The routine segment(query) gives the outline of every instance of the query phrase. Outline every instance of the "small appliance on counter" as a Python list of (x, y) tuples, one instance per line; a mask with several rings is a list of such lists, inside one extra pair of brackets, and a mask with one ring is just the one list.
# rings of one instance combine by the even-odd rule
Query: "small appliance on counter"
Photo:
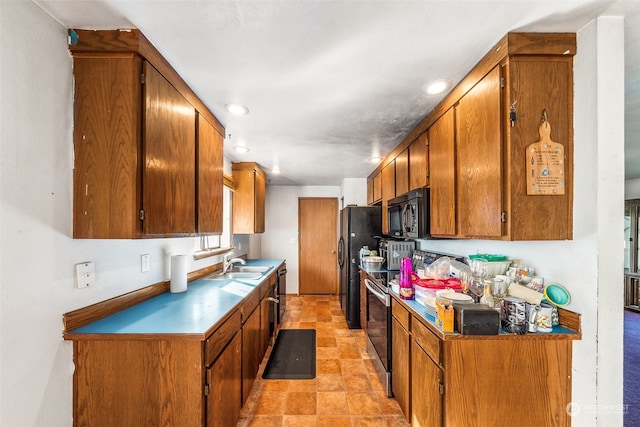
[(450, 258), (455, 261), (465, 263), (465, 257), (456, 255), (435, 252), (429, 251), (417, 250), (413, 250), (412, 263), (413, 271), (423, 270), (432, 263), (439, 258), (446, 256)]
[(411, 258), (415, 248), (415, 242), (413, 241), (396, 240), (383, 238), (379, 242), (379, 253), (385, 260), (387, 270), (400, 270), (401, 262), (401, 258)]

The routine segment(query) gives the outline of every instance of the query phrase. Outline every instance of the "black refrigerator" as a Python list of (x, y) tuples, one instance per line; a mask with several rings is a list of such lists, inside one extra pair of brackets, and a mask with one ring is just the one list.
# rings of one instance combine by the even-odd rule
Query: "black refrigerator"
[(361, 328), (360, 321), (360, 310), (359, 251), (364, 246), (368, 246), (372, 250), (377, 250), (378, 240), (374, 236), (381, 236), (381, 207), (355, 206), (348, 206), (342, 209), (340, 219), (340, 238), (338, 244), (338, 260), (340, 271), (340, 288), (339, 286), (341, 308), (345, 315), (349, 329)]

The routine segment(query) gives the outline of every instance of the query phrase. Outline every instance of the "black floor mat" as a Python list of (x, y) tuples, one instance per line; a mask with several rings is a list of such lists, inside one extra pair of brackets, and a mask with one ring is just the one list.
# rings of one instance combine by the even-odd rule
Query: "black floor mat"
[(297, 379), (313, 379), (316, 375), (316, 331), (313, 329), (284, 329), (279, 331), (277, 338), (266, 366), (262, 377), (265, 379), (284, 379), (288, 380)]

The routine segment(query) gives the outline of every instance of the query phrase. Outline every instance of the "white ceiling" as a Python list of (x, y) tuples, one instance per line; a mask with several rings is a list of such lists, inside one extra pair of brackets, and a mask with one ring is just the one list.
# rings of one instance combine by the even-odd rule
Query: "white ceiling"
[[(364, 178), (376, 167), (366, 161), (371, 155), (387, 155), (444, 96), (425, 96), (423, 85), (436, 78), (446, 78), (456, 84), (503, 35), (510, 31), (545, 31), (574, 32), (605, 11), (628, 15), (626, 30), (627, 54), (627, 178), (640, 178), (640, 2), (633, 0), (614, 1), (576, 0), (561, 1), (543, 0), (470, 1), (450, 0), (183, 0), (33, 0), (66, 27), (88, 29), (139, 28), (173, 66), (226, 127), (225, 156), (234, 161), (255, 161), (265, 168), (271, 185), (339, 185), (343, 178)], [(251, 110), (248, 116), (234, 117), (224, 110), (226, 103), (241, 103)], [(251, 149), (248, 154), (236, 154), (231, 147), (242, 143)], [(270, 172), (279, 166), (280, 176)]]

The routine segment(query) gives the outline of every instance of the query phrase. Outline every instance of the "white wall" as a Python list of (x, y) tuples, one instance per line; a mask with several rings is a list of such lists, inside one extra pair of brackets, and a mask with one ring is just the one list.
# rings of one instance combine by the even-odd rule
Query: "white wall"
[(640, 179), (632, 179), (625, 181), (625, 200), (634, 199), (640, 199)]
[(339, 208), (341, 208), (351, 204), (362, 206), (367, 206), (367, 178), (347, 178), (342, 181), (341, 192), (342, 203)]
[[(169, 278), (167, 253), (192, 253), (194, 239), (106, 240), (72, 240), (72, 62), (66, 44), (66, 30), (29, 0), (2, 0), (0, 4), (0, 309), (1, 330), (0, 343), (0, 425), (10, 427), (67, 427), (72, 425), (72, 344), (62, 340), (62, 314)], [(96, 287), (85, 289), (74, 289), (74, 263), (94, 260), (96, 267)], [(191, 263), (190, 271), (221, 261), (220, 256)], [(150, 254), (151, 272), (140, 273), (140, 254)], [(235, 240), (245, 254), (250, 248), (247, 236), (238, 236)]]
[(331, 197), (340, 198), (340, 187), (336, 186), (268, 186), (266, 201), (266, 231), (261, 238), (261, 253), (263, 258), (285, 258), (287, 262), (287, 294), (298, 294), (299, 290), (298, 247), (298, 198), (305, 197)]
[(480, 253), (500, 253), (519, 259), (536, 268), (536, 273), (555, 283), (561, 283), (570, 291), (572, 299), (568, 308), (582, 314), (583, 339), (573, 345), (573, 401), (579, 409), (573, 416), (573, 426), (608, 426), (622, 425), (622, 382), (623, 283), (624, 127), (624, 79), (623, 20), (618, 18), (599, 18), (579, 32), (577, 54), (574, 59), (574, 163), (574, 237), (573, 241), (537, 242), (514, 242), (421, 240), (420, 247), (462, 255)]

